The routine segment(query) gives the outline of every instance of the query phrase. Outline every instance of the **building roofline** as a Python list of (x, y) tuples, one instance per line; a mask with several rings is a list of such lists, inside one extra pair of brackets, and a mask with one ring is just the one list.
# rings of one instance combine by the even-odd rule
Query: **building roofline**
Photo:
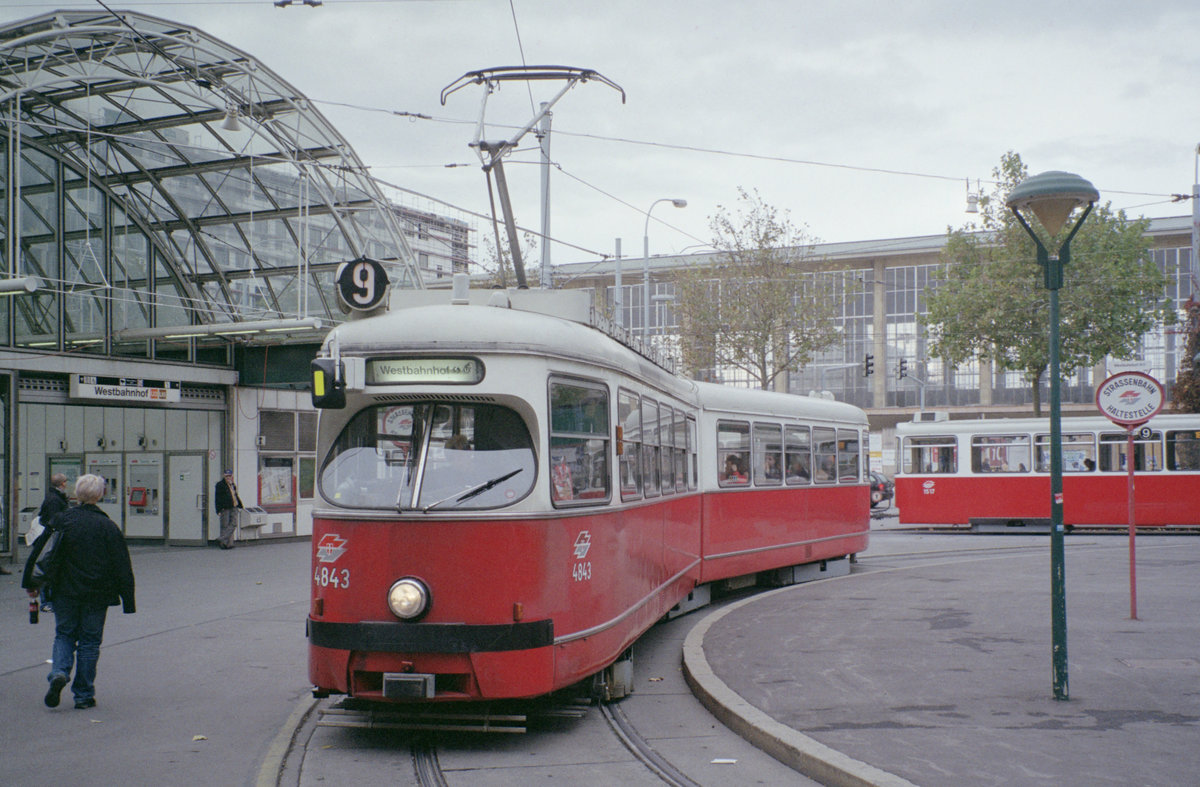
[[(834, 261), (861, 260), (940, 253), (947, 243), (948, 233), (943, 234), (812, 244), (814, 258)], [(617, 261), (612, 257), (598, 260), (556, 264), (553, 269), (556, 277), (573, 278), (585, 276), (607, 276), (613, 274)], [(654, 255), (649, 258), (648, 267), (653, 270), (667, 270), (684, 266), (711, 264), (720, 252), (708, 251), (698, 253)], [(1151, 218), (1147, 235), (1157, 237), (1191, 233), (1192, 221), (1190, 216)], [(624, 273), (632, 277), (642, 271), (643, 257), (624, 257), (620, 260)]]

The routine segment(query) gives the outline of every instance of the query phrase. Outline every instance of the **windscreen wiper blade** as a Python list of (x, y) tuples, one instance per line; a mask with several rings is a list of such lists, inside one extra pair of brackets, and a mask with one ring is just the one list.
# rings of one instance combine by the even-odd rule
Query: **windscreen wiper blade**
[(457, 492), (426, 506), (422, 510), (423, 514), (440, 505), (453, 499), (459, 504), (493, 488), (497, 485), (522, 472), (523, 468), (518, 468), (509, 472), (471, 488), (461, 493)]

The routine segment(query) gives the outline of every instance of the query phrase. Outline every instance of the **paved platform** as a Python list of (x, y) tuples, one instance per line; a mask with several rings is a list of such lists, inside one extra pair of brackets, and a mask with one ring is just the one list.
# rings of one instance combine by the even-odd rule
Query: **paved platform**
[(55, 620), (53, 614), (42, 614), (38, 625), (28, 623), (28, 600), (15, 574), (0, 576), (0, 715), (0, 784), (20, 787), (42, 785), (272, 785), (289, 738), (280, 732), (294, 726), (292, 715), (311, 701), (304, 622), (308, 606), (310, 544), (307, 540), (239, 547), (231, 551), (208, 548), (133, 546), (131, 554), (136, 580), (137, 614), (123, 615), (119, 606), (109, 610), (96, 681), (97, 707), (76, 711), (69, 687), (63, 692), (61, 705), (53, 710), (43, 706)]
[(1130, 619), (1128, 540), (1122, 536), (1070, 536), (1065, 540), (1069, 700), (1056, 701), (1052, 692), (1048, 538), (918, 534), (886, 529), (872, 533), (872, 544), (850, 576), (758, 594), (711, 615), (692, 630), (684, 647), (685, 669), (694, 690), (722, 720), (796, 768), (828, 784), (1007, 785), (1196, 785), (1200, 766), (1200, 541), (1196, 536), (1139, 536), (1137, 543), (1138, 620)]

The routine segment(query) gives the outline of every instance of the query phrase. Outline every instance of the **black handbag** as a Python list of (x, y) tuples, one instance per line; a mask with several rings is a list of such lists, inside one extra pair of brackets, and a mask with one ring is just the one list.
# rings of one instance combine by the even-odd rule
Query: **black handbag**
[(37, 589), (48, 583), (52, 583), (61, 561), (59, 546), (62, 536), (62, 530), (54, 529), (51, 533), (42, 548), (34, 564), (29, 583), (33, 589)]

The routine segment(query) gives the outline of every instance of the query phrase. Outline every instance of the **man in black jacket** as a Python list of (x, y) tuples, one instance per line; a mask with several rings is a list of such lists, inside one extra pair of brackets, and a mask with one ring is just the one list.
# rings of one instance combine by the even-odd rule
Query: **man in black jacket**
[(68, 477), (61, 473), (56, 473), (50, 477), (50, 487), (47, 492), (39, 510), (40, 523), (46, 528), (54, 529), (56, 516), (70, 507), (66, 491), (68, 483)]
[(134, 577), (128, 550), (120, 528), (95, 504), (103, 498), (106, 482), (99, 476), (89, 474), (78, 477), (74, 491), (81, 505), (57, 516), (56, 527), (62, 532), (56, 547), (49, 582), (54, 586), (54, 610), (56, 625), (48, 690), (43, 701), (49, 707), (57, 707), (62, 689), (67, 685), (73, 666), (76, 672), (72, 688), (77, 709), (91, 708), (96, 705), (94, 684), (108, 606), (122, 604), (124, 614), (136, 613)]
[[(70, 507), (66, 491), (68, 480), (67, 475), (60, 473), (56, 473), (50, 477), (50, 484), (38, 514), (40, 523), (45, 529), (33, 546), (33, 554), (39, 553), (45, 541), (56, 527), (57, 516)], [(50, 612), (48, 585), (42, 588), (42, 611)]]

